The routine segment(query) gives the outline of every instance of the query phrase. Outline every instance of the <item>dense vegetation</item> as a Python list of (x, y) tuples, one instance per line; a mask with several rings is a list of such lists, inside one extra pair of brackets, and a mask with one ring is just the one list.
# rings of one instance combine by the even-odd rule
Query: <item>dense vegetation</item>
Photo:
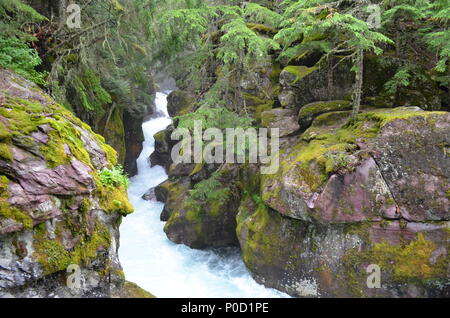
[[(48, 90), (68, 108), (95, 115), (103, 120), (102, 128), (106, 129), (116, 107), (127, 108), (132, 114), (146, 112), (151, 99), (147, 81), (150, 70), (162, 69), (177, 77), (180, 87), (188, 87), (202, 97), (201, 106), (226, 106), (239, 114), (245, 111), (240, 87), (242, 80), (254, 80), (246, 77), (266, 63), (278, 63), (282, 65), (301, 65), (313, 61), (317, 65), (326, 65), (333, 67), (346, 60), (351, 61), (352, 71), (356, 73), (353, 101), (356, 108), (360, 106), (364, 55), (373, 53), (381, 56), (379, 62), (396, 70), (384, 84), (387, 93), (394, 95), (402, 88), (414, 88), (430, 80), (436, 83), (444, 91), (449, 92), (449, 34), (448, 25), (449, 9), (445, 0), (394, 0), (372, 1), (381, 8), (380, 25), (376, 25), (377, 16), (371, 16), (371, 1), (341, 1), (318, 0), (256, 1), (252, 3), (237, 1), (202, 1), (198, 0), (170, 1), (144, 0), (80, 1), (82, 13), (82, 25), (80, 29), (67, 27), (60, 11), (64, 9), (55, 5), (51, 12), (41, 12), (50, 17), (52, 13), (61, 16), (56, 19), (48, 19), (20, 0), (8, 1), (2, 0), (0, 4), (2, 35), (0, 39), (0, 64), (15, 70), (42, 85), (48, 70)], [(39, 67), (41, 57), (45, 64)]]
[[(414, 243), (397, 248), (396, 240), (403, 245), (404, 229), (439, 233), (434, 240), (441, 244), (448, 227), (448, 112), (421, 112), (416, 108), (395, 108), (399, 106), (418, 106), (425, 110), (450, 110), (450, 41), (448, 0), (79, 0), (81, 24), (73, 28), (68, 23), (67, 0), (0, 0), (0, 67), (10, 69), (41, 86), (60, 104), (73, 113), (99, 134), (118, 152), (120, 158), (94, 168), (95, 188), (77, 187), (83, 200), (73, 200), (63, 191), (62, 208), (88, 216), (100, 206), (102, 210), (126, 215), (132, 211), (125, 194), (129, 182), (126, 176), (128, 150), (134, 163), (143, 140), (141, 122), (151, 113), (157, 78), (161, 74), (176, 78), (178, 89), (167, 97), (174, 125), (156, 135), (156, 150), (170, 178), (159, 186), (167, 197), (163, 216), (168, 239), (196, 248), (219, 247), (240, 244), (245, 263), (255, 274), (275, 264), (276, 270), (261, 275), (267, 286), (281, 288), (277, 284), (292, 273), (304, 279), (302, 271), (309, 265), (328, 282), (334, 272), (322, 264), (323, 254), (315, 246), (335, 246), (333, 252), (347, 251), (349, 234), (358, 236), (371, 250), (346, 254), (344, 258), (331, 257), (353, 295), (358, 266), (375, 261), (393, 272), (395, 280), (413, 282), (418, 279), (440, 285), (448, 265), (445, 248), (420, 235)], [(250, 163), (238, 166), (223, 164), (171, 164), (169, 134), (174, 127), (194, 129), (196, 120), (202, 120), (203, 128), (276, 127), (284, 130), (281, 140), (280, 170), (272, 175), (261, 175)], [(6, 129), (0, 144), (0, 158), (9, 163), (17, 161), (11, 147), (29, 149), (30, 156), (43, 151), (50, 172), (71, 162), (72, 155), (80, 161), (89, 157), (85, 151), (74, 151), (90, 145), (97, 156), (102, 154), (77, 130), (57, 123), (65, 117), (57, 113), (47, 140), (38, 131), (37, 123), (46, 123), (53, 116), (38, 105), (12, 100), (13, 112), (6, 103), (2, 111), (16, 135)], [(39, 262), (48, 263), (47, 273), (64, 270), (71, 261), (95, 258), (98, 247), (113, 246), (105, 229), (99, 227), (87, 247), (84, 240), (72, 250), (44, 237), (46, 229), (34, 226), (32, 218), (9, 208), (9, 183), (18, 181), (2, 175), (0, 208), (16, 212), (14, 218), (4, 213), (4, 219), (16, 220), (28, 229), (36, 228)], [(10, 78), (6, 91), (15, 89), (14, 83), (29, 87), (12, 72), (3, 70)], [(371, 244), (372, 227), (392, 242)], [(86, 222), (80, 215), (82, 223), (72, 232), (88, 236)], [(38, 138), (45, 145), (37, 151), (33, 147)], [(109, 157), (116, 155), (111, 149), (103, 147)], [(91, 189), (99, 201), (91, 203)], [(364, 181), (357, 176), (374, 173)], [(95, 141), (103, 143), (103, 139), (95, 133)], [(72, 220), (68, 218), (66, 226), (72, 229)], [(376, 163), (374, 156), (385, 156)], [(310, 251), (304, 254), (305, 241)], [(301, 292), (287, 290), (295, 296)]]

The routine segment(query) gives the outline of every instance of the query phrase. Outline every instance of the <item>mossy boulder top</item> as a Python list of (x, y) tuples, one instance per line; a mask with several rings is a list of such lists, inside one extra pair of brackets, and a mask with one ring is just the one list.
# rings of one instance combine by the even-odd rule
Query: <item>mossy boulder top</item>
[[(116, 152), (105, 143), (104, 139), (36, 86), (11, 71), (0, 69), (0, 288), (7, 291), (44, 277), (53, 277), (64, 271), (71, 264), (79, 265), (89, 275), (98, 276), (93, 287), (88, 282), (81, 293), (97, 287), (109, 273), (120, 280), (120, 265), (117, 258), (117, 246), (119, 217), (133, 211), (124, 187), (111, 187), (101, 183), (99, 175), (102, 169), (117, 165)], [(48, 291), (44, 286), (35, 292), (44, 297)], [(62, 292), (60, 296), (68, 296)]]
[(448, 151), (450, 143), (450, 114), (445, 112), (428, 112), (403, 107), (394, 109), (383, 109), (365, 112), (352, 121), (348, 121), (349, 112), (328, 113), (317, 117), (313, 124), (285, 154), (277, 174), (264, 176), (261, 192), (265, 203), (282, 214), (306, 221), (314, 220), (335, 223), (360, 222), (365, 220), (398, 219), (403, 218), (409, 221), (443, 221), (450, 220), (450, 200), (448, 193), (450, 186), (450, 157)]

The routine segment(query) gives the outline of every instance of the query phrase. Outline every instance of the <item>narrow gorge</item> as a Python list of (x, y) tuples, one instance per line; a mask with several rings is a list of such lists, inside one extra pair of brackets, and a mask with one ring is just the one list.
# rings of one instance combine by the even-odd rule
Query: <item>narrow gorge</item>
[(290, 298), (421, 298), (450, 298), (450, 42), (448, 0), (368, 0), (361, 1), (297, 0), (82, 0), (76, 1), (0, 0), (0, 237), (0, 298)]
[(225, 248), (221, 250), (212, 250), (204, 251), (191, 249), (186, 246), (177, 245), (169, 241), (163, 230), (164, 225), (159, 218), (164, 205), (157, 201), (153, 188), (168, 178), (162, 166), (149, 167), (149, 158), (154, 150), (154, 142), (153, 135), (168, 126), (171, 122), (168, 116), (166, 105), (167, 94), (159, 91), (156, 96), (156, 113), (160, 115), (144, 123), (143, 127), (145, 139), (143, 151), (137, 161), (138, 174), (130, 180), (129, 196), (131, 202), (135, 208), (135, 212), (124, 220), (120, 227), (121, 237), (121, 246), (119, 253), (126, 277), (146, 289), (151, 291), (158, 297), (180, 297), (185, 298), (200, 297), (280, 297), (284, 295), (274, 290), (267, 289), (255, 282), (244, 266), (238, 248)]

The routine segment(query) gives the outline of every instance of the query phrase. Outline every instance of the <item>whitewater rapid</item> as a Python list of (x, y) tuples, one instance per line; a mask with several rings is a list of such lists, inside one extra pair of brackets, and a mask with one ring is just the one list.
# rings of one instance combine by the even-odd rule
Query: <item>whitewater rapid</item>
[(135, 209), (134, 213), (124, 218), (120, 230), (120, 242), (119, 255), (126, 279), (135, 283), (158, 297), (177, 297), (181, 298), (200, 297), (223, 297), (227, 298), (240, 297), (287, 297), (282, 293), (265, 287), (255, 282), (247, 270), (237, 249), (225, 249), (218, 251), (205, 251), (195, 250), (183, 245), (177, 245), (168, 240), (163, 230), (164, 224), (159, 218), (164, 204), (153, 201), (145, 201), (141, 197), (149, 189), (156, 186), (168, 178), (162, 167), (158, 166), (151, 168), (148, 161), (149, 156), (154, 150), (154, 142), (153, 135), (157, 132), (166, 128), (171, 122), (167, 112), (166, 93), (157, 93), (155, 103), (161, 117), (151, 119), (142, 125), (145, 139), (141, 155), (137, 160), (138, 174), (130, 180), (130, 184), (128, 192), (130, 200)]

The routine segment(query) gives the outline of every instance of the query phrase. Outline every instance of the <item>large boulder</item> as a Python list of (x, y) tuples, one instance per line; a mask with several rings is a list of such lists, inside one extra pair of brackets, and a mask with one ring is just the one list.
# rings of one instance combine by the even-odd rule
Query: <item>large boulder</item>
[(289, 109), (276, 108), (271, 110), (265, 111), (261, 113), (261, 123), (263, 127), (270, 128), (279, 128), (279, 137), (284, 137), (292, 134), (296, 132), (300, 129), (295, 112), (293, 110)]
[[(286, 108), (291, 108), (297, 111), (302, 106), (315, 101), (336, 100), (349, 99), (352, 93), (354, 76), (347, 65), (344, 63), (338, 66), (333, 72), (331, 81), (329, 81), (330, 74), (327, 68), (319, 67), (315, 66), (311, 67), (303, 66), (287, 66), (282, 71), (279, 79), (282, 89), (281, 93), (279, 94), (278, 98), (282, 106)], [(328, 82), (332, 83), (332, 88), (328, 87)]]
[[(367, 111), (348, 122), (350, 113), (345, 111), (323, 114), (317, 117), (310, 128), (301, 135), (296, 145), (282, 149), (279, 173), (261, 176), (260, 198), (252, 196), (241, 202), (237, 219), (237, 231), (245, 263), (258, 281), (297, 296), (360, 297), (366, 296), (388, 297), (448, 297), (450, 290), (448, 283), (448, 236), (450, 225), (450, 158), (449, 154), (450, 136), (450, 114), (443, 112), (426, 112), (416, 108), (396, 108)], [(377, 264), (381, 270), (381, 288), (368, 288), (366, 270), (369, 264)]]
[(157, 200), (165, 204), (162, 212), (160, 216), (161, 221), (168, 221), (172, 214), (177, 211), (181, 210), (183, 203), (183, 198), (186, 198), (187, 193), (191, 186), (191, 180), (188, 178), (182, 178), (184, 179), (167, 180), (162, 183), (155, 188), (155, 195)]
[(235, 234), (236, 224), (236, 216), (239, 203), (239, 194), (235, 182), (238, 172), (238, 166), (230, 166), (226, 165), (210, 177), (199, 182), (190, 190), (179, 181), (184, 180), (189, 180), (189, 177), (175, 181), (167, 181), (160, 186), (157, 195), (163, 198), (166, 203), (161, 218), (167, 221), (164, 230), (170, 240), (179, 244), (184, 244), (194, 248), (212, 248), (239, 245)]
[(150, 155), (149, 160), (152, 167), (158, 165), (160, 165), (164, 167), (167, 172), (172, 162), (171, 155), (171, 147), (177, 142), (171, 141), (171, 135), (173, 131), (173, 126), (169, 126), (169, 127), (163, 130), (158, 132), (153, 136), (155, 141), (154, 152)]
[(175, 90), (168, 95), (167, 100), (168, 104), (167, 105), (168, 114), (172, 117), (184, 115), (192, 111), (194, 106), (194, 97), (189, 94), (188, 92), (180, 90)]
[(314, 220), (321, 222), (340, 222), (374, 220), (384, 216), (395, 218), (400, 216), (410, 221), (442, 221), (450, 219), (448, 191), (450, 170), (450, 157), (445, 153), (450, 140), (449, 113), (416, 111), (407, 107), (390, 110), (379, 110), (361, 114), (356, 121), (338, 127), (331, 125), (327, 128), (327, 122), (322, 116), (329, 118), (328, 114), (317, 117), (317, 123), (305, 132), (300, 140), (281, 163), (277, 174), (265, 176), (262, 185), (263, 198), (269, 206), (287, 216), (307, 221)]
[[(116, 152), (98, 135), (71, 113), (56, 103), (35, 85), (10, 71), (0, 70), (0, 296), (37, 297), (110, 297), (113, 290), (123, 285), (124, 280), (117, 252), (119, 244), (119, 226), (121, 217), (131, 213), (133, 209), (127, 198), (126, 188), (119, 185), (112, 187), (101, 182), (100, 171), (104, 168), (110, 168), (117, 164)], [(79, 266), (81, 277), (81, 289), (71, 289), (65, 285), (69, 265)]]
[[(267, 286), (281, 290), (298, 297), (450, 297), (450, 289), (448, 285), (448, 222), (439, 224), (405, 223), (398, 221), (370, 222), (362, 222), (351, 224), (325, 225), (298, 220), (286, 217), (264, 205), (248, 199), (241, 204), (237, 218), (237, 231), (244, 261), (257, 281)], [(379, 266), (381, 283), (380, 288), (369, 288), (368, 281), (373, 271), (371, 264)]]

